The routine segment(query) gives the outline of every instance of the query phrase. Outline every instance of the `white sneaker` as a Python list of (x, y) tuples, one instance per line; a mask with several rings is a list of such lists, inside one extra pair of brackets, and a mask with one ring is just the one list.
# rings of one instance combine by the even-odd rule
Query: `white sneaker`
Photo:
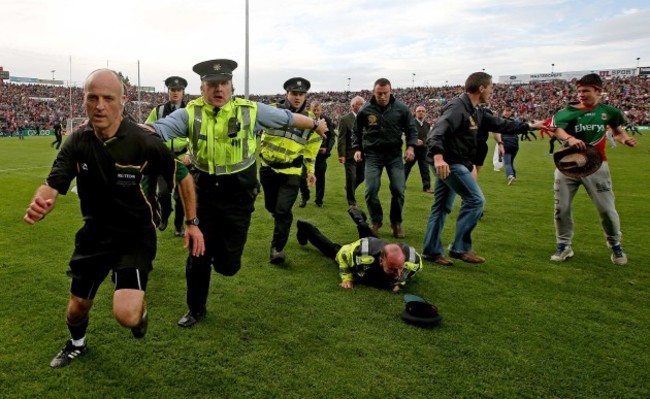
[(574, 253), (570, 245), (564, 244), (558, 244), (557, 247), (555, 254), (553, 254), (550, 258), (551, 261), (560, 262), (562, 262), (569, 258), (573, 257)]
[(622, 248), (623, 247), (619, 244), (612, 247), (611, 248), (612, 253), (611, 256), (611, 261), (616, 265), (626, 265), (627, 263), (627, 257), (625, 253), (623, 252)]
[(516, 178), (515, 176), (511, 175), (510, 174), (507, 178), (507, 183), (508, 185), (512, 185), (515, 182)]

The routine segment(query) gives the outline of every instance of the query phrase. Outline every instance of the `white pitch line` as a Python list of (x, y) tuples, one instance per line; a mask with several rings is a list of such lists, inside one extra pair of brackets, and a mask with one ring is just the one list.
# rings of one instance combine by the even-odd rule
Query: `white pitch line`
[(0, 169), (0, 173), (5, 172), (17, 171), (28, 170), (45, 168), (49, 168), (52, 166), (40, 166), (38, 167), (21, 168), (9, 169)]

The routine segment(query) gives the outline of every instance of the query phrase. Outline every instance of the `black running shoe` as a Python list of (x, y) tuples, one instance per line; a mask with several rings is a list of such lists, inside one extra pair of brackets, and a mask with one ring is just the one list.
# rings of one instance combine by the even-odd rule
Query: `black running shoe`
[(146, 334), (148, 326), (148, 314), (146, 308), (140, 322), (137, 326), (131, 328), (132, 335), (136, 338), (143, 338)]
[(284, 263), (286, 258), (285, 257), (284, 251), (279, 251), (275, 248), (271, 248), (269, 260), (271, 264), (279, 265)]
[(205, 318), (206, 310), (199, 312), (195, 312), (188, 310), (179, 320), (177, 324), (181, 327), (185, 328), (190, 327), (194, 325)]
[(72, 360), (81, 355), (87, 350), (87, 346), (85, 344), (82, 346), (77, 346), (73, 345), (72, 340), (68, 340), (65, 345), (61, 350), (55, 357), (51, 362), (50, 365), (53, 368), (58, 368), (63, 367), (69, 364)]

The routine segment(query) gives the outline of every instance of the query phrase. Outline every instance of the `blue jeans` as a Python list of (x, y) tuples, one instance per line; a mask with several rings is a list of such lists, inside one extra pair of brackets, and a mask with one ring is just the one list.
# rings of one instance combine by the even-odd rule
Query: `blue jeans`
[(385, 167), (389, 178), (389, 187), (391, 195), (390, 220), (392, 224), (402, 223), (402, 211), (404, 204), (405, 179), (404, 168), (401, 153), (396, 154), (385, 154), (367, 153), (365, 167), (365, 180), (366, 184), (365, 197), (369, 215), (372, 223), (383, 223), (383, 212), (378, 193), (381, 186), (381, 177), (384, 166)]
[(514, 160), (518, 152), (518, 150), (513, 150), (515, 151), (507, 151), (504, 153), (503, 160), (505, 168), (506, 176), (506, 177), (511, 176), (515, 176), (516, 178), (516, 171), (514, 165)]
[(461, 164), (450, 164), (450, 176), (443, 180), (436, 176), (435, 180), (434, 199), (426, 230), (422, 255), (435, 256), (444, 254), (441, 236), (445, 221), (452, 209), (456, 194), (461, 196), (462, 201), (457, 220), (455, 237), (450, 251), (461, 253), (470, 252), (472, 247), (471, 233), (476, 226), (483, 210), (485, 198), (475, 179), (467, 168)]

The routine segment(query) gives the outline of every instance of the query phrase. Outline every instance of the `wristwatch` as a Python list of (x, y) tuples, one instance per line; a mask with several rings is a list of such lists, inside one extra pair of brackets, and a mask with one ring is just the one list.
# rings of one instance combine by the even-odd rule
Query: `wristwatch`
[(185, 225), (189, 226), (191, 225), (198, 226), (199, 224), (199, 219), (196, 217), (193, 218), (189, 220), (185, 220)]

